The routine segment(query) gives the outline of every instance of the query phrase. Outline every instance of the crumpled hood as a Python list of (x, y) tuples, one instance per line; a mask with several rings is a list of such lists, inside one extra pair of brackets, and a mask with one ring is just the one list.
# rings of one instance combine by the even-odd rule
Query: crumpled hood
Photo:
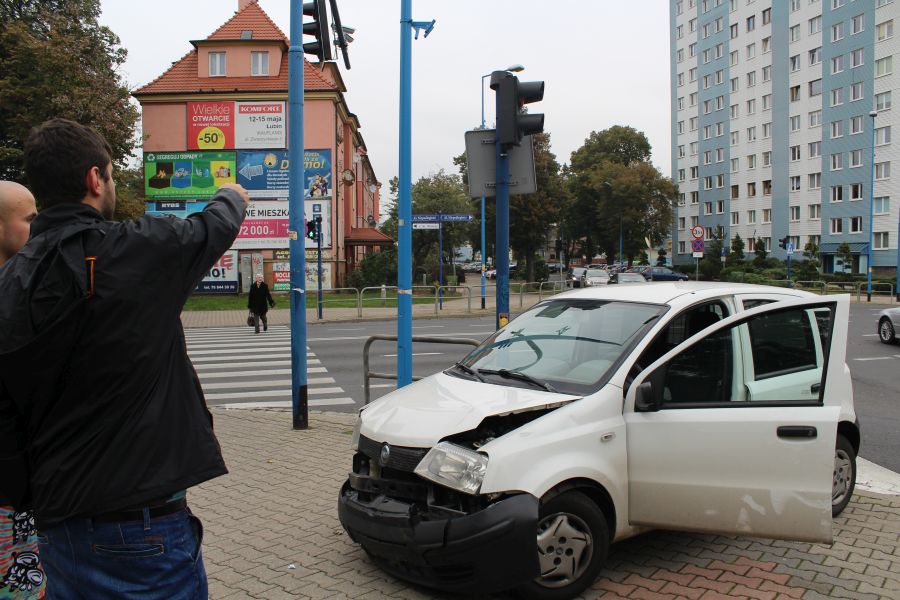
[(375, 441), (410, 447), (431, 447), (447, 436), (476, 428), (485, 417), (537, 409), (564, 404), (580, 397), (532, 389), (477, 382), (437, 373), (382, 397), (363, 410), (360, 434)]

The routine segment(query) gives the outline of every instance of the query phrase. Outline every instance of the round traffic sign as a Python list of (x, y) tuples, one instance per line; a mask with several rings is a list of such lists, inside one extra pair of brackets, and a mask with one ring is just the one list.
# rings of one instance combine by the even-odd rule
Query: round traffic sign
[(704, 229), (701, 225), (696, 225), (691, 228), (691, 233), (694, 238), (697, 239), (703, 238), (704, 234)]
[(702, 253), (705, 249), (705, 244), (703, 239), (693, 239), (692, 244), (692, 251)]

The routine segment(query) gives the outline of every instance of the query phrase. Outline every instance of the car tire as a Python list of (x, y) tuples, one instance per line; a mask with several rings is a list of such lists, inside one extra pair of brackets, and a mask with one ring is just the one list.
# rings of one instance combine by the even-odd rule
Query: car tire
[(856, 454), (852, 445), (846, 437), (839, 434), (837, 438), (834, 462), (832, 498), (832, 516), (837, 517), (842, 513), (851, 499), (855, 486), (857, 471)]
[(520, 586), (516, 591), (519, 596), (531, 600), (561, 600), (575, 597), (594, 582), (606, 560), (609, 544), (609, 530), (603, 512), (591, 499), (581, 492), (571, 491), (554, 497), (541, 506), (538, 520), (537, 549), (542, 575), (538, 578)]
[(895, 331), (892, 323), (890, 319), (884, 316), (879, 322), (878, 329), (878, 335), (881, 342), (887, 344), (896, 344), (897, 340), (895, 336)]

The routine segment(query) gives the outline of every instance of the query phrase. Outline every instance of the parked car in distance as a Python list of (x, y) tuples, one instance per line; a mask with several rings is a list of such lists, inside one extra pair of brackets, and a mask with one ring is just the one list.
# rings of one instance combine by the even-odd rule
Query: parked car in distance
[(569, 276), (573, 288), (582, 288), (582, 277), (587, 269), (584, 267), (575, 267), (571, 269)]
[[(511, 262), (509, 265), (509, 272), (510, 278), (516, 274), (517, 264), (516, 262)], [(485, 274), (486, 278), (491, 279), (496, 279), (496, 268), (492, 268), (494, 269), (487, 270)]]
[(631, 273), (626, 272), (622, 273), (617, 273), (610, 275), (609, 284), (639, 283), (647, 283), (647, 280), (639, 273)]
[(338, 518), (351, 539), (363, 547), (374, 563), (392, 575), (449, 592), (482, 595), (511, 588), (530, 599), (573, 598), (593, 583), (603, 567), (609, 545), (655, 528), (696, 531), (711, 535), (759, 537), (832, 544), (833, 518), (845, 508), (854, 490), (860, 436), (846, 356), (849, 315), (849, 295), (820, 296), (793, 289), (714, 282), (600, 286), (560, 293), (535, 305), (496, 332), (454, 366), (392, 392), (361, 409), (351, 439), (352, 467), (338, 497)]
[(879, 313), (878, 322), (878, 335), (881, 342), (887, 344), (896, 344), (898, 340), (897, 333), (900, 329), (900, 307), (896, 307), (883, 310)]
[(661, 267), (655, 266), (644, 270), (642, 274), (646, 279), (654, 281), (686, 281), (689, 279), (688, 275), (673, 270), (667, 267)]
[(563, 263), (559, 262), (547, 262), (547, 266), (550, 273), (557, 273), (561, 272), (564, 268)]
[(610, 274), (604, 269), (587, 268), (582, 276), (582, 286), (585, 287), (601, 285), (605, 285), (609, 283)]

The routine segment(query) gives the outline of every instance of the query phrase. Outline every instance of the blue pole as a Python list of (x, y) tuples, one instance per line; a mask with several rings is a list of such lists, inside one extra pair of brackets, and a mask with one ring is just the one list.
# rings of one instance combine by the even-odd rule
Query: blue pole
[[(481, 201), (481, 225), (480, 229), (481, 237), (481, 252), (482, 256), (481, 275), (481, 309), (484, 310), (486, 306), (486, 279), (485, 275), (486, 267), (486, 247), (485, 224), (485, 196), (482, 192)], [(481, 129), (485, 128), (484, 91), (484, 82), (485, 78), (490, 76), (490, 73), (481, 77)]]
[(398, 331), (397, 349), (398, 361), (397, 384), (398, 388), (408, 385), (412, 382), (412, 318), (411, 207), (411, 43), (412, 27), (411, 6), (412, 0), (401, 0), (400, 65), (399, 163), (398, 216)]
[[(498, 137), (495, 144), (496, 150), (496, 242), (495, 258), (496, 278), (496, 325), (498, 329), (505, 326), (509, 320), (509, 161), (508, 154), (502, 148)], [(498, 114), (501, 109), (498, 105)]]
[(319, 320), (323, 319), (323, 314), (322, 269), (322, 239), (321, 216), (317, 216), (316, 219), (317, 243), (317, 257), (318, 277), (317, 300), (317, 315)]
[(302, 0), (291, 0), (289, 64), (289, 161), (291, 165), (289, 176), (289, 226), (291, 343), (292, 396), (292, 421), (294, 429), (308, 429), (307, 338), (306, 303), (304, 204), (305, 185), (303, 112), (304, 108), (304, 56), (302, 46)]
[(872, 273), (873, 269), (872, 260), (873, 235), (874, 225), (874, 185), (875, 163), (875, 118), (878, 113), (874, 110), (870, 112), (872, 130), (871, 167), (870, 192), (870, 196), (869, 233), (869, 237), (867, 257), (867, 301), (871, 303), (872, 293)]
[(787, 287), (790, 288), (792, 287), (791, 276), (790, 272), (791, 262), (791, 254), (787, 254)]
[(439, 286), (438, 288), (439, 304), (440, 309), (442, 310), (442, 292), (441, 288), (443, 285), (443, 274), (442, 266), (443, 262), (442, 239), (442, 223), (440, 219), (441, 215), (440, 210), (438, 213), (439, 222), (438, 220), (438, 231), (439, 253)]

